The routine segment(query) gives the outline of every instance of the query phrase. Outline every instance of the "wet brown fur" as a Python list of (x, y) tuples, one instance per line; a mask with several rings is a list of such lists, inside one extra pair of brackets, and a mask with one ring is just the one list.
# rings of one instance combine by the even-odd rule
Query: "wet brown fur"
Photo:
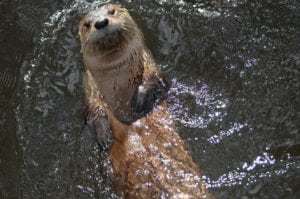
[(116, 139), (113, 143), (111, 149), (110, 154), (115, 180), (115, 187), (118, 194), (124, 198), (185, 198), (212, 198), (203, 184), (198, 166), (194, 162), (188, 152), (184, 141), (179, 136), (172, 123), (172, 119), (167, 112), (166, 104), (163, 103), (154, 109), (154, 111), (147, 116), (130, 125), (124, 125), (114, 118), (111, 118), (112, 126), (112, 130)]
[[(124, 198), (212, 198), (205, 187), (204, 188), (199, 170), (186, 149), (184, 141), (182, 141), (172, 123), (172, 119), (168, 112), (166, 103), (164, 102), (156, 106), (153, 111), (146, 116), (128, 125), (120, 122), (120, 118), (128, 116), (132, 117), (130, 107), (128, 103), (132, 98), (134, 92), (141, 83), (151, 84), (157, 76), (163, 76), (162, 72), (158, 70), (152, 56), (144, 45), (142, 34), (135, 23), (131, 18), (126, 9), (115, 5), (106, 5), (108, 10), (113, 9), (119, 10), (123, 14), (116, 16), (120, 19), (126, 21), (126, 29), (130, 29), (129, 36), (127, 31), (123, 29), (114, 37), (115, 42), (107, 43), (88, 43), (89, 34), (85, 33), (83, 29), (87, 19), (83, 18), (80, 25), (80, 33), (82, 45), (82, 52), (86, 71), (84, 84), (85, 88), (87, 103), (91, 117), (107, 117), (113, 134), (114, 139), (110, 149), (110, 158), (112, 163), (115, 189), (118, 194)], [(129, 56), (116, 65), (107, 67), (112, 62), (129, 51), (133, 51)], [(126, 46), (128, 37), (134, 46)], [(118, 88), (112, 88), (113, 83)], [(109, 20), (115, 20), (114, 17)], [(96, 112), (100, 109), (100, 113)]]

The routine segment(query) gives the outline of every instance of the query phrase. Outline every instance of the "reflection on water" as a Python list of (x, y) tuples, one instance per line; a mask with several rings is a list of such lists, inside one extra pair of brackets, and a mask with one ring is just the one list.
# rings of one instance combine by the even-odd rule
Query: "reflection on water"
[[(293, 0), (259, 2), (261, 1), (173, 1), (153, 0), (141, 3), (137, 1), (120, 1), (130, 10), (145, 34), (146, 41), (157, 61), (172, 79), (172, 87), (169, 96), (170, 111), (175, 116), (181, 136), (188, 142), (193, 157), (201, 169), (205, 183), (218, 198), (278, 198), (299, 197), (300, 178), (299, 97), (299, 66), (300, 62), (299, 41), (299, 22), (300, 4)], [(82, 117), (82, 88), (81, 83), (82, 67), (79, 42), (77, 33), (79, 20), (87, 10), (98, 5), (101, 1), (66, 0), (62, 1), (33, 1), (20, 3), (16, 0), (0, 2), (1, 25), (0, 32), (6, 40), (0, 39), (1, 48), (0, 77), (0, 143), (0, 197), (16, 196), (17, 189), (23, 198), (50, 197), (63, 198), (116, 198), (112, 191), (107, 170), (110, 166), (106, 159), (106, 153), (99, 151), (91, 131), (84, 125)]]

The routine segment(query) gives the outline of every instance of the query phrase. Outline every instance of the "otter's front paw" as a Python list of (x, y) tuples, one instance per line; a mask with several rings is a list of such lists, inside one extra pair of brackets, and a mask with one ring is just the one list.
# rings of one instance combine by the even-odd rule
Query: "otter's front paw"
[(99, 107), (91, 109), (89, 114), (87, 117), (87, 122), (94, 132), (98, 143), (102, 149), (107, 149), (110, 145), (112, 141), (112, 134), (111, 130), (110, 125), (107, 114)]
[(158, 103), (163, 100), (167, 93), (169, 88), (169, 84), (168, 83), (165, 79), (161, 78), (156, 78), (148, 81), (139, 86), (133, 98), (132, 104), (132, 108), (134, 112), (138, 118), (142, 117), (148, 114), (153, 108), (156, 103)]
[(103, 118), (98, 118), (98, 120), (96, 121), (94, 121), (94, 128), (96, 136), (97, 141), (100, 146), (104, 149), (107, 149), (110, 145), (113, 139), (111, 130), (109, 120), (108, 122), (108, 118), (105, 118), (101, 117)]
[(148, 88), (143, 85), (140, 85), (133, 99), (132, 107), (135, 114), (139, 116), (137, 117), (142, 117), (152, 110), (153, 106), (154, 106), (155, 100), (154, 88)]

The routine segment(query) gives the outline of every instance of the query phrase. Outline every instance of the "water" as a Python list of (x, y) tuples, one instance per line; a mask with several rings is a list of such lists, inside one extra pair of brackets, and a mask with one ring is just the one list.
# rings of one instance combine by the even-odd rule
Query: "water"
[[(173, 84), (169, 94), (170, 111), (176, 118), (180, 135), (188, 142), (191, 153), (201, 170), (205, 183), (217, 198), (300, 198), (300, 188), (299, 84), (300, 60), (299, 42), (300, 34), (300, 5), (298, 1), (230, 1), (173, 1), (153, 0), (148, 2), (136, 1), (119, 1), (129, 9), (144, 33), (147, 43), (159, 65), (164, 69), (171, 79)], [(109, 166), (105, 160), (105, 153), (100, 153), (90, 129), (84, 124), (82, 116), (82, 103), (83, 91), (81, 79), (83, 71), (78, 34), (78, 23), (84, 12), (102, 2), (77, 0), (49, 1), (38, 0), (25, 2), (2, 0), (0, 4), (0, 45), (0, 198), (115, 198), (104, 168)]]

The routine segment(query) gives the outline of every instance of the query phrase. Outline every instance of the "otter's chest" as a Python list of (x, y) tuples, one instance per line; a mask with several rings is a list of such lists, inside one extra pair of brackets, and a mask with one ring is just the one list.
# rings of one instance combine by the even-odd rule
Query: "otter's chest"
[(101, 91), (101, 92), (108, 103), (117, 103), (118, 101), (122, 101), (122, 102), (131, 100), (132, 96), (138, 85), (138, 84), (134, 79), (130, 73), (122, 72), (122, 74), (118, 74), (118, 73), (110, 75), (109, 76), (109, 77), (106, 76), (104, 81), (101, 81), (98, 85)]
[(106, 103), (115, 116), (117, 118), (121, 121), (129, 121), (133, 120), (134, 116), (132, 110), (132, 103), (133, 97), (138, 87), (141, 83), (142, 79), (142, 75), (138, 73), (134, 73), (130, 70), (124, 70), (120, 71), (117, 71), (114, 73), (107, 74), (103, 76), (98, 76), (97, 80), (97, 86), (105, 100)]

